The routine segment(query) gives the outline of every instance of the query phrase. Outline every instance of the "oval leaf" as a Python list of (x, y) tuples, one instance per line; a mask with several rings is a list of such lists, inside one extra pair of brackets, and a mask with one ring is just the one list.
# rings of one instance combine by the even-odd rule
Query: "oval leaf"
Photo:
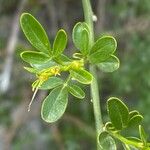
[(113, 138), (105, 131), (103, 132), (99, 135), (99, 142), (101, 150), (117, 150), (115, 142)]
[(79, 82), (83, 84), (90, 84), (92, 82), (93, 76), (87, 71), (83, 69), (78, 69), (80, 70), (71, 70), (70, 73), (73, 78)]
[(126, 127), (128, 125), (129, 117), (129, 112), (127, 107), (122, 101), (117, 98), (113, 97), (112, 96), (109, 100), (108, 98), (107, 105), (107, 110), (112, 123), (117, 130), (121, 130), (121, 129)]
[(79, 86), (71, 84), (71, 85), (68, 86), (68, 91), (74, 96), (80, 99), (83, 99), (85, 97), (85, 93), (84, 92)]
[(26, 62), (34, 64), (39, 64), (44, 63), (50, 60), (50, 57), (47, 55), (41, 52), (26, 51), (21, 53), (21, 58)]
[(89, 52), (88, 45), (89, 47), (89, 32), (88, 25), (86, 23), (82, 23), (80, 22), (76, 24), (73, 29), (73, 33), (72, 35), (73, 41), (76, 47), (80, 50), (83, 55), (87, 55)]
[(66, 109), (68, 102), (68, 92), (66, 88), (67, 87), (59, 87), (54, 89), (50, 92), (50, 93), (45, 99), (43, 102), (41, 110), (41, 115), (43, 120), (49, 123), (51, 123), (57, 121), (64, 113)]
[(58, 31), (54, 41), (53, 48), (53, 56), (56, 57), (62, 53), (66, 47), (67, 43), (67, 36), (66, 32), (62, 29)]
[(89, 58), (90, 62), (96, 64), (104, 61), (108, 59), (110, 56), (111, 55), (114, 53), (117, 47), (117, 43), (115, 39), (113, 37), (109, 36), (103, 36), (103, 37), (98, 39), (95, 43), (91, 49)]
[(45, 53), (48, 54), (50, 53), (50, 44), (48, 38), (48, 37), (45, 31), (41, 25), (31, 14), (27, 13), (23, 13), (21, 16), (20, 21), (21, 27), (26, 37), (29, 41), (36, 49)]
[(97, 64), (98, 67), (100, 67), (98, 68), (104, 72), (112, 72), (118, 69), (120, 64), (119, 60), (116, 56), (112, 55), (106, 60), (107, 61)]
[(63, 84), (63, 80), (59, 78), (55, 77), (52, 77), (50, 78), (43, 83), (39, 88), (40, 89), (45, 89), (43, 90), (48, 89), (52, 89), (58, 86)]
[(129, 120), (129, 124), (127, 124), (131, 127), (133, 127), (140, 126), (138, 125), (142, 122), (143, 118), (141, 115), (135, 115)]

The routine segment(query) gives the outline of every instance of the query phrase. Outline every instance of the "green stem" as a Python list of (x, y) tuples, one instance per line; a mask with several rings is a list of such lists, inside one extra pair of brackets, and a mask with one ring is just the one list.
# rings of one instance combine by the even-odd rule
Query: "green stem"
[[(101, 114), (100, 101), (98, 85), (97, 79), (96, 70), (95, 66), (91, 65), (90, 66), (90, 71), (92, 74), (94, 78), (91, 84), (91, 93), (93, 105), (95, 121), (96, 130), (97, 138), (98, 136), (103, 130), (103, 123)], [(93, 14), (91, 6), (90, 1), (91, 0), (82, 0), (83, 7), (84, 11), (85, 19), (86, 23), (89, 25), (90, 31), (90, 49), (94, 43), (94, 37), (93, 22), (93, 18), (92, 20)], [(97, 140), (97, 149), (99, 149), (98, 142)]]

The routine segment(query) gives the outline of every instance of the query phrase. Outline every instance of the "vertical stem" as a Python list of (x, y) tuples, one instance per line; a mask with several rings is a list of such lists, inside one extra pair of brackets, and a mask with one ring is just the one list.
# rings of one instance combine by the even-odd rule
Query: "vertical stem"
[[(92, 83), (91, 84), (91, 94), (93, 105), (95, 121), (96, 131), (97, 137), (103, 129), (103, 123), (101, 114), (100, 101), (98, 85), (97, 79), (96, 70), (95, 66), (91, 65), (90, 66), (90, 71), (92, 74), (94, 78)], [(93, 20), (92, 18), (93, 14), (90, 2), (90, 0), (82, 0), (83, 7), (84, 11), (85, 20), (88, 25), (89, 25), (90, 29), (90, 46), (91, 48), (94, 43), (94, 35), (93, 24)], [(98, 142), (97, 143), (97, 149), (99, 149)]]

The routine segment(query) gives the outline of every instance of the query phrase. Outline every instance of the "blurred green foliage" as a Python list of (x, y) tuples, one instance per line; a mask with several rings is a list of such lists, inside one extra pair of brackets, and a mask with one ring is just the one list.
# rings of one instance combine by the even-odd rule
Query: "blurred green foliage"
[[(117, 54), (120, 60), (120, 69), (111, 74), (98, 71), (100, 80), (99, 83), (101, 92), (102, 106), (103, 113), (106, 113), (106, 105), (105, 101), (108, 96), (116, 96), (126, 100), (126, 102), (131, 109), (136, 108), (144, 116), (144, 120), (143, 124), (147, 132), (150, 132), (150, 110), (149, 112), (150, 102), (150, 56), (150, 0), (110, 0), (106, 2), (105, 17), (105, 26), (104, 31), (112, 31), (113, 35), (116, 37), (119, 44)], [(66, 113), (79, 118), (73, 118), (76, 122), (70, 121), (68, 117), (61, 120), (58, 124), (58, 132), (61, 136), (60, 141), (63, 141), (64, 149), (73, 150), (95, 149), (94, 137), (84, 130), (79, 127), (76, 123), (79, 121), (84, 122), (88, 126), (94, 127), (94, 118), (93, 116), (89, 93), (89, 89), (87, 89), (86, 100), (81, 103), (72, 100), (69, 102), (69, 106)], [(24, 49), (31, 49), (29, 45), (25, 45), (26, 41), (21, 34), (16, 50), (16, 54), (14, 58), (12, 77), (9, 92), (3, 95), (0, 95), (0, 115), (1, 119), (0, 124), (0, 128), (7, 128), (11, 127), (13, 121), (12, 118), (12, 112), (19, 107), (22, 101), (26, 101), (30, 99), (32, 95), (30, 91), (30, 85), (34, 78), (22, 69), (22, 63), (19, 57), (19, 53)], [(39, 149), (37, 142), (41, 141), (40, 145), (43, 146), (43, 150), (51, 149), (54, 150), (60, 149), (61, 142), (59, 143), (54, 136), (53, 128), (43, 123), (39, 116), (32, 120), (30, 119), (19, 127), (16, 132), (12, 142), (12, 149), (16, 150), (19, 149)], [(54, 9), (57, 19), (57, 25), (60, 27), (65, 26), (70, 32), (74, 23), (83, 19), (82, 9), (80, 1), (70, 0), (65, 0), (55, 1), (53, 0), (55, 8)], [(0, 0), (0, 71), (2, 71), (2, 67), (6, 56), (5, 48), (11, 27), (12, 19), (18, 3), (18, 0)], [(35, 15), (38, 16), (39, 20), (46, 28), (50, 36), (52, 31), (51, 32), (52, 23), (49, 19), (49, 12), (44, 3), (40, 1), (30, 0), (24, 10), (31, 12)], [(97, 13), (97, 4), (98, 0), (93, 0), (94, 8), (94, 12)], [(68, 52), (69, 53), (72, 44), (70, 41)], [(100, 31), (95, 31), (98, 36)], [(55, 39), (51, 35), (49, 39)], [(107, 119), (104, 115), (104, 120), (108, 120)], [(67, 19), (63, 17), (66, 15)], [(36, 101), (40, 103), (37, 99)]]

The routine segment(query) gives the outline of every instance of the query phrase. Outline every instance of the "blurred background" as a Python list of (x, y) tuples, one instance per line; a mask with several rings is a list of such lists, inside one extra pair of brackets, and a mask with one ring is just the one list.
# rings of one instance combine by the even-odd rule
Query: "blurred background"
[[(23, 69), (24, 62), (20, 58), (19, 54), (24, 50), (32, 48), (20, 29), (19, 18), (22, 12), (28, 12), (35, 16), (41, 23), (44, 27), (48, 34), (51, 42), (52, 42), (56, 33), (59, 28), (63, 28), (67, 31), (70, 40), (66, 52), (67, 54), (72, 55), (74, 50), (72, 43), (71, 36), (72, 29), (75, 23), (79, 21), (83, 21), (83, 13), (81, 0), (0, 0), (0, 150), (92, 150), (96, 149), (95, 144), (94, 118), (93, 115), (92, 104), (90, 100), (89, 88), (85, 87), (86, 93), (86, 97), (84, 101), (80, 101), (70, 96), (68, 106), (65, 115), (57, 122), (53, 124), (48, 124), (43, 121), (40, 116), (40, 109), (42, 100), (48, 93), (44, 91), (40, 91), (36, 97), (31, 110), (28, 114), (27, 110), (27, 106), (32, 96), (31, 85), (35, 78)], [(119, 69), (112, 73), (103, 73), (97, 69), (98, 73), (103, 118), (105, 122), (108, 121), (106, 109), (106, 100), (111, 96), (115, 96), (121, 98), (129, 106), (130, 110), (138, 109), (144, 117), (143, 124), (147, 132), (150, 133), (150, 49), (150, 0), (92, 0), (93, 10), (94, 13), (97, 17), (97, 22), (95, 22), (95, 32), (96, 38), (104, 34), (107, 35), (112, 35), (118, 40), (118, 45), (117, 56), (119, 57), (121, 64)], [(127, 135), (134, 135), (138, 136), (138, 134), (135, 130), (131, 130), (124, 133)], [(120, 150), (123, 150), (120, 145)]]

